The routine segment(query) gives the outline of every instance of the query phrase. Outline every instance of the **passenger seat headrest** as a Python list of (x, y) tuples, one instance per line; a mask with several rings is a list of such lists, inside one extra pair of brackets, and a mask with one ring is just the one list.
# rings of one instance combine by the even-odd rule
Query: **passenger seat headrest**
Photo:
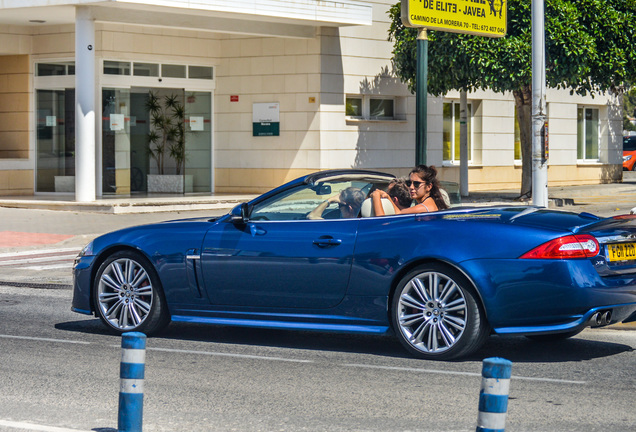
[[(363, 203), (361, 209), (361, 217), (372, 217), (376, 215), (373, 209), (373, 205), (372, 198), (367, 198)], [(395, 210), (391, 202), (388, 199), (384, 198), (381, 200), (385, 215), (395, 215)]]

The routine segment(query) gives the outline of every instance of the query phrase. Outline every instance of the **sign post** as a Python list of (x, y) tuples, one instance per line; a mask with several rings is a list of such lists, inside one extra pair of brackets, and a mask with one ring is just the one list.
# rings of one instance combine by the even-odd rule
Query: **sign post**
[(428, 93), (427, 89), (428, 73), (428, 41), (426, 28), (419, 28), (416, 44), (417, 52), (416, 85), (416, 165), (427, 165), (427, 97)]
[(548, 187), (547, 160), (548, 156), (547, 129), (546, 89), (545, 68), (545, 33), (544, 0), (532, 0), (531, 8), (532, 18), (532, 201), (535, 206), (548, 207)]

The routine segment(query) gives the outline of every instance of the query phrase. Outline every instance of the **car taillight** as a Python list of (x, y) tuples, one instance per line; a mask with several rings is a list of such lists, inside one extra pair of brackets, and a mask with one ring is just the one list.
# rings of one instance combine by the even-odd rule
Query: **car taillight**
[(597, 255), (600, 249), (598, 241), (592, 235), (568, 235), (547, 242), (531, 250), (520, 257), (522, 259), (561, 259), (584, 258), (592, 257)]

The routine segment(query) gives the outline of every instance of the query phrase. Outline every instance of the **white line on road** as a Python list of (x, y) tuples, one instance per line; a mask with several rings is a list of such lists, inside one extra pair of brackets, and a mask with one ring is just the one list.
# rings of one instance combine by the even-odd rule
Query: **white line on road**
[(5, 253), (0, 254), (0, 258), (7, 258), (23, 256), (44, 255), (44, 254), (49, 255), (73, 253), (76, 255), (80, 252), (81, 249), (75, 248), (60, 248), (58, 249), (41, 249), (26, 251), (17, 252)]
[(11, 339), (30, 340), (46, 342), (53, 342), (64, 343), (75, 344), (90, 345), (92, 342), (79, 341), (65, 340), (49, 338), (33, 337), (26, 336), (4, 335), (0, 335), (0, 338)]
[(39, 266), (31, 266), (21, 267), (21, 269), (28, 270), (40, 271), (42, 270), (59, 269), (66, 268), (70, 270), (72, 269), (72, 262), (66, 262), (68, 263), (60, 264), (43, 265)]
[(230, 353), (211, 352), (205, 351), (183, 350), (176, 349), (156, 348), (147, 348), (147, 350), (152, 351), (170, 352), (177, 353), (193, 354), (215, 356), (232, 357), (236, 358), (253, 359), (273, 361), (291, 362), (304, 363), (314, 363), (314, 360), (303, 360), (293, 359), (278, 357), (273, 357), (253, 355), (234, 354)]
[(62, 428), (58, 427), (42, 425), (34, 424), (33, 423), (17, 422), (2, 420), (0, 420), (0, 426), (7, 427), (32, 431), (51, 432), (82, 432), (82, 431), (75, 429)]
[[(149, 351), (165, 352), (170, 353), (189, 354), (249, 359), (284, 362), (301, 363), (315, 363), (315, 360), (290, 359), (292, 358), (262, 356), (204, 351), (189, 350), (162, 348), (156, 348), (145, 348)], [(481, 373), (470, 372), (450, 371), (402, 367), (356, 364), (343, 364), (342, 366), (347, 367), (388, 370), (414, 372), (420, 373), (439, 374), (481, 377)], [(526, 377), (513, 375), (512, 379), (519, 380), (549, 382), (564, 384), (586, 385), (587, 381), (581, 381), (533, 377)], [(76, 344), (90, 345), (92, 342), (62, 340), (58, 339), (42, 338), (24, 336), (0, 335), (0, 338), (17, 339)], [(113, 345), (114, 348), (120, 348), (120, 345)]]
[[(357, 364), (346, 364), (343, 366), (349, 367), (379, 369), (387, 370), (404, 371), (424, 373), (439, 374), (456, 375), (482, 377), (481, 373), (436, 370), (415, 368), (395, 367)], [(517, 380), (527, 380), (558, 383), (584, 385), (588, 383), (585, 381), (579, 381), (556, 379), (545, 378), (525, 377), (512, 375), (512, 379)]]
[(54, 256), (42, 257), (7, 260), (3, 261), (0, 260), (0, 266), (17, 266), (23, 264), (28, 264), (42, 262), (58, 262), (60, 261), (73, 262), (76, 256), (77, 255), (56, 255)]

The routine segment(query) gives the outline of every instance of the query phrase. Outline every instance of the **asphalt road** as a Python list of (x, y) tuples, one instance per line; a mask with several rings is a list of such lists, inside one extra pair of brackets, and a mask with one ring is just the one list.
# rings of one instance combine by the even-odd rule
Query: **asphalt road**
[[(482, 358), (503, 357), (513, 361), (507, 431), (635, 431), (634, 392), (636, 388), (636, 332), (616, 330), (587, 330), (573, 339), (553, 344), (539, 344), (521, 337), (507, 338), (491, 337), (483, 349), (470, 358), (455, 362), (429, 362), (410, 358), (393, 338), (172, 324), (161, 334), (148, 340), (147, 348), (143, 431), (473, 431), (476, 427)], [(60, 432), (67, 430), (113, 432), (117, 429), (120, 349), (121, 338), (108, 334), (96, 319), (70, 312), (71, 290), (0, 286), (0, 431), (34, 430)]]
[[(513, 361), (507, 431), (636, 431), (634, 396), (636, 388), (636, 331), (609, 329), (587, 330), (570, 340), (554, 344), (538, 344), (521, 337), (507, 338), (491, 337), (481, 351), (469, 358), (458, 362), (427, 362), (410, 358), (394, 338), (171, 324), (163, 333), (148, 340), (143, 431), (473, 431), (476, 425), (482, 359), (499, 356)], [(223, 211), (115, 215), (0, 208), (0, 232), (49, 233), (66, 236), (64, 240), (42, 245), (28, 244), (0, 247), (0, 431), (36, 431), (58, 432), (79, 431), (116, 432), (119, 384), (120, 338), (107, 333), (98, 320), (71, 312), (71, 267), (74, 256), (90, 239), (101, 233), (127, 226), (185, 217), (212, 216)], [(600, 214), (617, 212), (615, 202), (592, 202)]]

